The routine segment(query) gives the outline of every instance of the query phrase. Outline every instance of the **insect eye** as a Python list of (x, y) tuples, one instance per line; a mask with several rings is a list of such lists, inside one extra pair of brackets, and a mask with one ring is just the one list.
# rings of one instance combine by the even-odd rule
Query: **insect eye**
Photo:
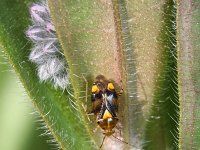
[(107, 88), (109, 90), (114, 90), (114, 85), (112, 83), (108, 83)]
[(99, 92), (99, 87), (98, 89), (97, 85), (93, 85), (92, 88), (92, 93)]

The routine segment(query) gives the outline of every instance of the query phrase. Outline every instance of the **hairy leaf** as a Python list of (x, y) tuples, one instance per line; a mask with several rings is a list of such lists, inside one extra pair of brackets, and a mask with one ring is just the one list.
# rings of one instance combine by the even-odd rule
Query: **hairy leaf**
[(35, 66), (28, 61), (28, 56), (30, 52), (30, 44), (27, 40), (24, 33), (26, 29), (30, 23), (30, 17), (28, 11), (28, 6), (33, 2), (28, 0), (20, 2), (16, 0), (1, 0), (0, 5), (0, 43), (18, 75), (26, 90), (28, 94), (31, 98), (37, 110), (38, 110), (50, 131), (46, 131), (45, 135), (46, 134), (53, 134), (53, 135), (59, 144), (60, 148), (69, 149), (72, 147), (79, 149), (84, 146), (87, 149), (91, 148), (90, 144), (86, 145), (84, 141), (87, 141), (87, 136), (84, 135), (85, 130), (82, 130), (82, 122), (79, 122), (79, 112), (75, 111), (72, 107), (69, 98), (70, 98), (69, 94), (60, 90), (55, 90), (50, 83), (41, 83), (36, 75)]
[(179, 73), (180, 105), (180, 130), (179, 147), (184, 150), (191, 149), (200, 149), (200, 134), (199, 125), (200, 121), (199, 116), (200, 115), (199, 110), (199, 95), (200, 97), (199, 88), (199, 67), (200, 69), (199, 62), (200, 58), (199, 51), (199, 47), (200, 37), (199, 39), (200, 31), (200, 2), (196, 0), (186, 1), (188, 0), (184, 0), (179, 2), (177, 23), (178, 23), (177, 28), (178, 36), (177, 34), (178, 40), (178, 63)]

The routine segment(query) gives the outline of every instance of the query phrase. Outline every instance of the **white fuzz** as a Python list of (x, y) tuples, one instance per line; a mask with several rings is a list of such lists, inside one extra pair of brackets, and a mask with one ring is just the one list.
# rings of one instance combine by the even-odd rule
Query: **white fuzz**
[(55, 29), (50, 18), (49, 8), (48, 8), (46, 0), (42, 2), (32, 4), (30, 8), (30, 12), (32, 20), (32, 26), (29, 27), (26, 32), (27, 37), (33, 42), (33, 48), (32, 48), (29, 56), (29, 60), (37, 65), (38, 75), (41, 81), (47, 81), (47, 80), (52, 82), (55, 88), (59, 87), (63, 89), (66, 89), (69, 84), (68, 73), (68, 67), (64, 57), (64, 55), (62, 55), (62, 50), (56, 35)]

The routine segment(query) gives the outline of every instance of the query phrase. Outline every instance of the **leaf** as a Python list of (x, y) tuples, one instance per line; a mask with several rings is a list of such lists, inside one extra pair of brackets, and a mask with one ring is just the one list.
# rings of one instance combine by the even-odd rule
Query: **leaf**
[(58, 37), (64, 51), (66, 59), (69, 65), (71, 85), (70, 93), (55, 90), (49, 83), (40, 83), (35, 73), (35, 66), (28, 61), (30, 44), (26, 39), (24, 33), (29, 24), (27, 5), (30, 1), (27, 0), (22, 3), (17, 3), (17, 1), (8, 1), (2, 0), (0, 3), (0, 43), (4, 48), (9, 59), (13, 65), (21, 80), (27, 92), (32, 99), (34, 104), (42, 116), (47, 126), (54, 136), (62, 149), (91, 149), (98, 148), (101, 144), (103, 135), (102, 132), (92, 133), (96, 125), (94, 118), (91, 124), (88, 119), (87, 113), (90, 109), (91, 102), (87, 100), (91, 90), (86, 87), (91, 87), (92, 83), (97, 75), (102, 74), (113, 81), (118, 92), (120, 89), (122, 80), (125, 95), (119, 99), (119, 116), (121, 129), (115, 129), (116, 133), (121, 140), (128, 141), (128, 145), (111, 138), (106, 138), (103, 148), (108, 149), (134, 149), (150, 149), (177, 148), (177, 126), (178, 118), (177, 111), (179, 111), (177, 79), (177, 67), (175, 29), (176, 3), (172, 0), (135, 1), (119, 0), (81, 0), (77, 1), (67, 0), (48, 0), (52, 19), (54, 23)]
[(180, 149), (186, 150), (189, 149), (200, 149), (200, 142), (199, 117), (199, 77), (199, 61), (200, 57), (199, 52), (199, 44), (200, 40), (199, 36), (200, 32), (200, 19), (199, 21), (200, 15), (200, 2), (195, 0), (191, 1), (183, 0), (184, 1), (179, 1), (177, 25), (178, 33), (178, 59), (179, 77), (180, 101), (180, 130), (179, 137)]
[[(137, 95), (139, 103), (145, 103), (141, 108), (144, 117), (147, 121), (142, 124), (138, 123), (138, 129), (142, 130), (143, 144), (144, 144), (143, 149), (166, 149), (168, 148), (177, 149), (177, 140), (178, 106), (178, 98), (176, 62), (176, 41), (175, 36), (176, 28), (176, 3), (171, 0), (165, 0), (159, 1), (155, 0), (153, 1), (134, 1), (136, 2), (127, 1), (127, 7), (129, 19), (129, 24), (133, 39), (136, 59), (137, 81)], [(140, 113), (140, 110), (135, 112)]]
[[(68, 61), (71, 75), (71, 79), (75, 94), (76, 103), (80, 112), (86, 114), (82, 108), (82, 105), (85, 105), (81, 97), (85, 96), (85, 84), (83, 80), (82, 75), (86, 78), (90, 88), (95, 77), (99, 74), (103, 74), (109, 79), (113, 79), (119, 90), (120, 84), (120, 80), (122, 80), (125, 92), (124, 97), (120, 99), (119, 112), (120, 119), (123, 129), (122, 128), (124, 140), (129, 141), (129, 147), (140, 148), (142, 147), (143, 142), (149, 142), (146, 147), (153, 147), (157, 149), (171, 146), (177, 137), (177, 114), (178, 108), (176, 58), (176, 47), (174, 47), (175, 42), (175, 31), (174, 24), (176, 13), (172, 11), (175, 9), (175, 4), (172, 0), (147, 2), (115, 0), (111, 1), (81, 1), (61, 0), (57, 1), (49, 0), (49, 5), (52, 18), (55, 25), (58, 36), (65, 53), (66, 59)], [(107, 140), (104, 144), (104, 148), (115, 148), (121, 144)], [(95, 140), (97, 144), (102, 142), (97, 137), (101, 137), (101, 133), (95, 133)], [(163, 118), (156, 121), (152, 119), (149, 124), (145, 119), (150, 119), (152, 116), (156, 118), (160, 116)], [(165, 104), (160, 104), (160, 99), (166, 102)], [(156, 128), (163, 132), (155, 132)], [(82, 118), (87, 122), (86, 116)], [(86, 105), (91, 105), (87, 100)], [(145, 13), (147, 9), (151, 12)], [(169, 16), (164, 14), (170, 12)], [(156, 136), (163, 138), (154, 138)], [(162, 90), (167, 88), (170, 90)], [(156, 108), (160, 108), (158, 112)], [(178, 147), (176, 145), (171, 147)], [(173, 94), (170, 98), (168, 97)], [(167, 77), (166, 79), (161, 79)], [(166, 130), (161, 129), (166, 128)]]
[[(88, 122), (86, 116), (87, 112), (81, 107), (85, 105), (85, 91), (88, 89), (85, 89), (85, 83), (82, 77), (83, 75), (87, 80), (89, 88), (97, 75), (102, 74), (107, 78), (113, 80), (116, 84), (119, 90), (121, 75), (120, 68), (119, 64), (121, 63), (119, 59), (120, 52), (119, 48), (116, 34), (115, 29), (115, 23), (113, 11), (113, 3), (105, 1), (104, 2), (96, 1), (81, 1), (79, 4), (75, 1), (65, 0), (57, 1), (53, 1), (49, 0), (49, 5), (52, 18), (59, 38), (62, 46), (65, 52), (66, 59), (69, 65), (71, 77), (71, 81), (74, 89), (74, 95), (76, 103), (78, 107), (78, 111), (82, 112), (82, 119), (85, 120), (86, 124), (85, 128), (89, 128), (90, 133), (95, 127), (95, 125), (87, 127)], [(97, 139), (97, 143), (98, 147), (100, 146), (102, 139), (98, 139), (104, 134), (100, 133), (93, 134), (93, 138)], [(88, 100), (87, 107), (91, 105)], [(112, 147), (116, 145), (112, 143)], [(90, 107), (86, 110), (89, 111)], [(88, 90), (87, 93), (91, 93)], [(107, 141), (106, 143), (103, 145), (107, 145)]]
[(28, 6), (32, 1), (26, 0), (20, 3), (16, 0), (1, 0), (0, 5), (0, 43), (18, 75), (26, 90), (28, 94), (31, 98), (37, 110), (38, 110), (50, 131), (45, 132), (49, 135), (52, 133), (55, 138), (61, 147), (61, 148), (68, 149), (74, 148), (79, 149), (84, 146), (87, 149), (91, 149), (91, 144), (85, 145), (85, 141), (87, 141), (87, 136), (85, 136), (85, 130), (81, 130), (83, 125), (81, 121), (77, 122), (79, 119), (79, 112), (75, 111), (72, 107), (69, 100), (70, 96), (65, 92), (58, 90), (56, 91), (50, 84), (46, 83), (40, 83), (37, 76), (35, 72), (35, 66), (29, 62), (28, 57), (30, 50), (30, 44), (27, 40), (25, 36), (24, 32), (30, 23), (29, 19)]

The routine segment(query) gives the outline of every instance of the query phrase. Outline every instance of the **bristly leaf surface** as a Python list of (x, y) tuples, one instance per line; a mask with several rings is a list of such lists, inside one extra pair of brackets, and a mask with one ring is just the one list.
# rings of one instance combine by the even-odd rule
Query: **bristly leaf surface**
[(87, 142), (93, 140), (88, 140), (88, 136), (82, 128), (84, 126), (82, 122), (79, 117), (80, 113), (73, 109), (69, 99), (70, 98), (69, 94), (65, 91), (55, 90), (51, 84), (47, 83), (40, 83), (35, 71), (36, 67), (28, 60), (29, 52), (30, 54), (31, 43), (26, 39), (25, 35), (25, 31), (30, 24), (30, 18), (28, 10), (28, 6), (34, 1), (29, 0), (25, 0), (21, 2), (14, 0), (0, 0), (0, 43), (2, 46), (11, 63), (18, 75), (26, 90), (28, 94), (31, 98), (36, 108), (40, 113), (42, 117), (50, 131), (49, 133), (47, 132), (46, 134), (53, 134), (58, 143), (61, 148), (66, 149), (71, 149), (72, 147), (75, 149), (81, 149), (83, 146), (87, 149), (93, 149), (92, 144), (85, 144), (87, 140)]

